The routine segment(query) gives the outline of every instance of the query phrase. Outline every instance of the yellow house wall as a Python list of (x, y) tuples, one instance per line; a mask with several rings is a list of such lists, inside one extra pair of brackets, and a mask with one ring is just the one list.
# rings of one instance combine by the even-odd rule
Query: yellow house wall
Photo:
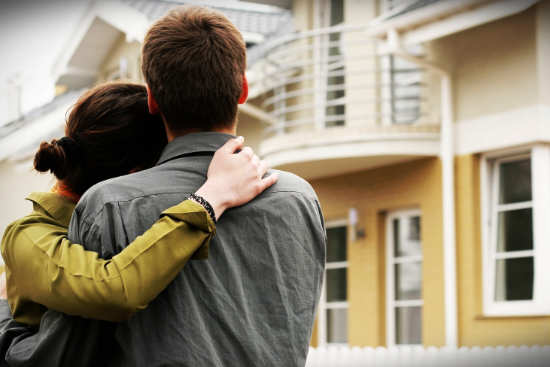
[[(424, 253), (423, 274), (423, 296), (424, 300), (423, 337), (425, 345), (444, 346), (444, 315), (441, 193), (441, 164), (438, 158), (430, 158), (342, 176), (317, 180), (311, 182), (319, 197), (326, 220), (346, 219), (349, 208), (354, 207), (359, 211), (359, 228), (365, 228), (366, 237), (348, 245), (348, 293), (349, 309), (348, 320), (349, 344), (353, 346), (382, 346), (386, 344), (385, 329), (385, 215), (388, 211), (418, 207), (421, 211), (422, 240)], [(316, 345), (316, 332), (311, 344)]]
[(455, 116), (457, 122), (537, 104), (539, 92), (537, 74), (537, 47), (535, 27), (537, 19), (538, 5), (521, 13), (442, 38), (429, 44), (429, 57), (452, 73)]
[(480, 176), (480, 157), (476, 155), (457, 156), (456, 163), (457, 263), (459, 326), (459, 344), (465, 346), (510, 345), (538, 345), (550, 344), (550, 316), (542, 317), (484, 317), (482, 310), (482, 261)]

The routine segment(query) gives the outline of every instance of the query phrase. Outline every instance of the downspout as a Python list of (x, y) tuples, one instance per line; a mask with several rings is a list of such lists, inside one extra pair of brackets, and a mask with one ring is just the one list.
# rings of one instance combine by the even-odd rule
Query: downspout
[(440, 148), (440, 158), (442, 162), (443, 220), (444, 271), (445, 328), (445, 340), (446, 346), (457, 347), (458, 343), (457, 308), (456, 254), (455, 204), (454, 181), (454, 151), (453, 118), (452, 86), (450, 73), (439, 66), (429, 62), (407, 52), (401, 45), (399, 35), (395, 30), (389, 30), (388, 35), (388, 41), (390, 52), (394, 54), (429, 70), (439, 75), (441, 79), (441, 115)]

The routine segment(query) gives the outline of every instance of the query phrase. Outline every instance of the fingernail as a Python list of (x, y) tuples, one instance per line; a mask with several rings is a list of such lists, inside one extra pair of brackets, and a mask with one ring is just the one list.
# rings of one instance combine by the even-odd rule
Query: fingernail
[(238, 136), (236, 139), (241, 142), (245, 141), (244, 140), (244, 137), (242, 136)]

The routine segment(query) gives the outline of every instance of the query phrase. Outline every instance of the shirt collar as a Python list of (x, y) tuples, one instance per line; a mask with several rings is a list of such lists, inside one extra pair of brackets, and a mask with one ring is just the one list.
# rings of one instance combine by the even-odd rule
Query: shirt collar
[(159, 165), (169, 160), (177, 158), (178, 156), (191, 155), (199, 153), (213, 153), (217, 150), (230, 139), (235, 137), (235, 136), (228, 134), (216, 132), (199, 132), (197, 133), (190, 133), (176, 138), (167, 144), (162, 153), (157, 165)]
[(55, 193), (43, 192), (33, 192), (26, 199), (32, 202), (35, 207), (38, 206), (44, 210), (49, 215), (57, 221), (64, 225), (68, 226), (76, 204), (63, 196)]

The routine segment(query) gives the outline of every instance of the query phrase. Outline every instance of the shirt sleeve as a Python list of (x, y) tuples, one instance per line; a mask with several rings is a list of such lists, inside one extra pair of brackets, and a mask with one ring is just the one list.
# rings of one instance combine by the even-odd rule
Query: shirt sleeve
[(202, 247), (206, 248), (215, 232), (215, 225), (204, 208), (193, 201), (187, 200), (164, 211), (158, 221), (142, 235), (138, 237), (121, 252), (109, 260), (98, 258), (98, 252), (85, 250), (81, 245), (72, 243), (67, 238), (67, 228), (37, 221), (29, 223), (20, 222), (7, 228), (2, 243), (2, 251), (8, 270), (8, 297), (14, 318), (21, 322), (27, 322), (24, 311), (19, 308), (21, 300), (27, 299), (53, 309), (69, 314), (110, 321), (120, 321), (126, 319), (138, 310), (143, 309), (172, 281), (197, 250)]

